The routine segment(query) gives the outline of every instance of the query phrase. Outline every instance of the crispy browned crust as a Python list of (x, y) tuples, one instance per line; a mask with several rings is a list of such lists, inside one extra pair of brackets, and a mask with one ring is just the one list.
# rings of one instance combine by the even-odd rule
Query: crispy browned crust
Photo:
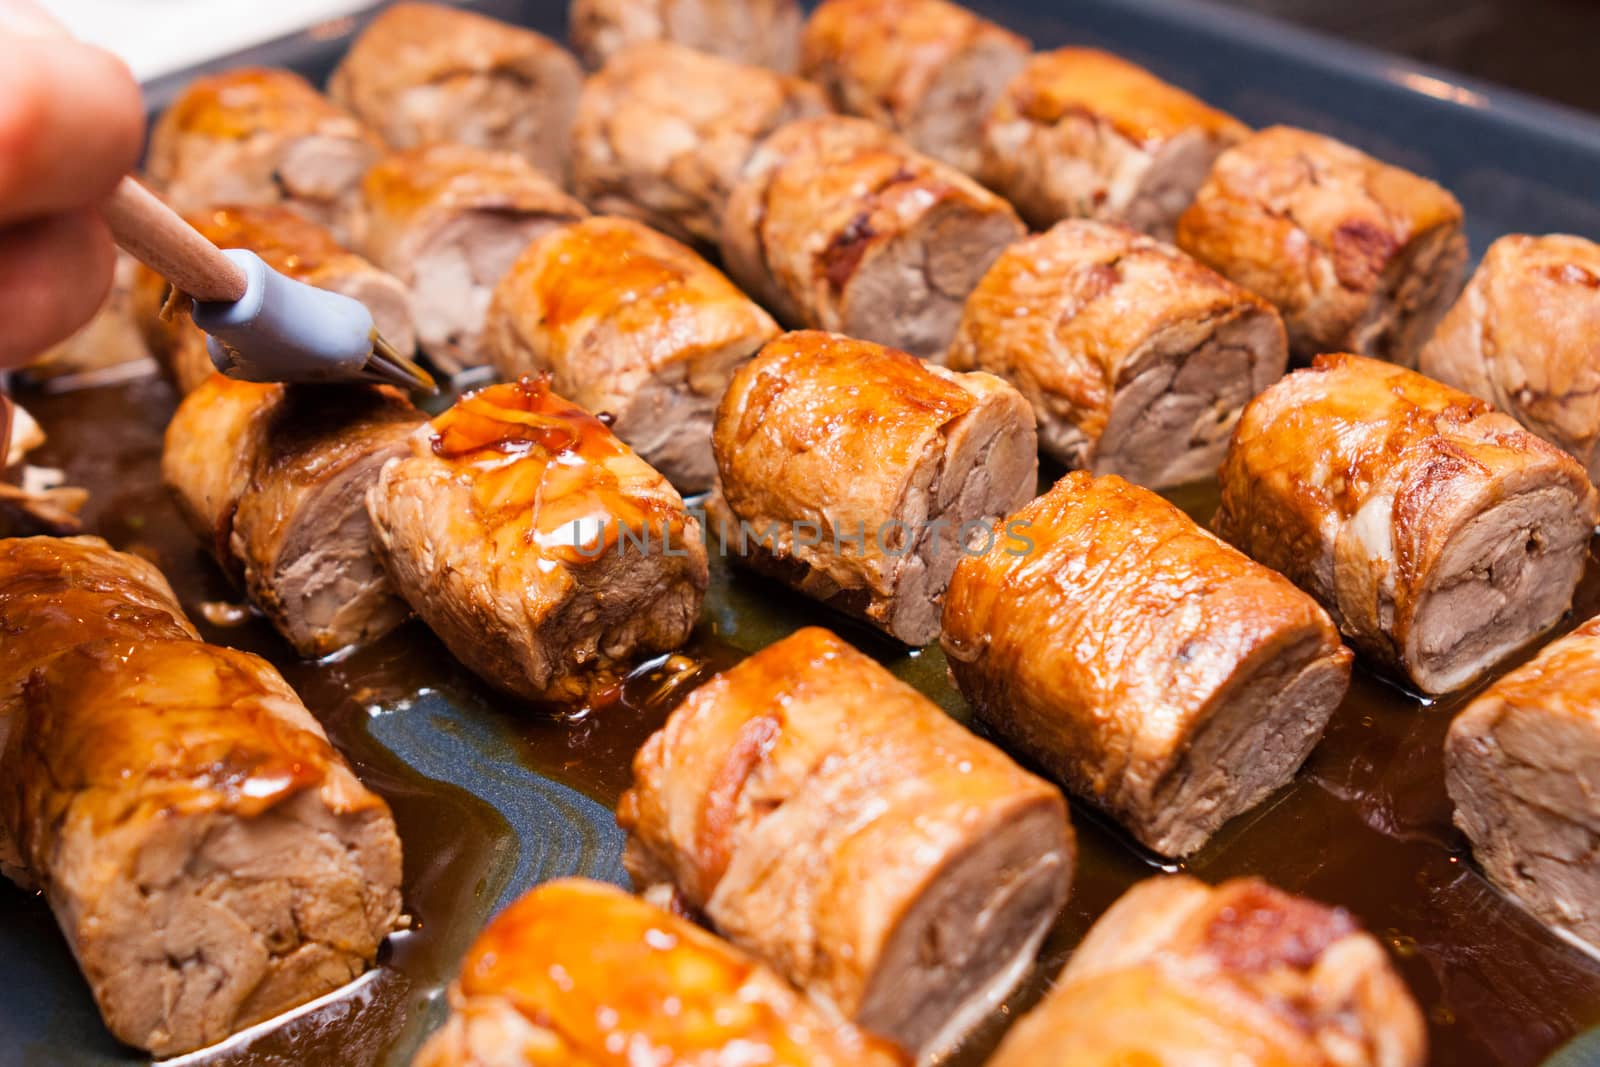
[(569, 32), (572, 45), (589, 69), (598, 68), (623, 47), (643, 41), (667, 41), (736, 61), (792, 74), (797, 68), (802, 15), (799, 0), (572, 0), (569, 10)]

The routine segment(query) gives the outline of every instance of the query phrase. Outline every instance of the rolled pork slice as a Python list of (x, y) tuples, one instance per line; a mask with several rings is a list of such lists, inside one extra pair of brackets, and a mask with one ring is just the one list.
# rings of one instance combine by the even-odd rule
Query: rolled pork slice
[(714, 248), (720, 235), (722, 215), (731, 190), (760, 140), (793, 119), (825, 114), (829, 107), (820, 89), (802, 79), (712, 55), (666, 41), (645, 41), (623, 48), (586, 82), (578, 103), (572, 142), (574, 191), (595, 210), (637, 218), (674, 237)]
[(824, 1013), (764, 965), (697, 926), (604, 883), (561, 878), (533, 889), (495, 918), (474, 943), (450, 992), (451, 1016), (418, 1054), (414, 1067), (622, 1067), (633, 1062), (627, 1050), (650, 1049), (651, 1063), (725, 1065), (757, 1063), (774, 1067), (893, 1067), (907, 1062), (895, 1050)]
[(486, 322), (485, 344), (497, 372), (508, 380), (548, 371), (554, 389), (587, 410), (612, 415), (611, 431), (684, 493), (709, 490), (716, 474), (710, 438), (714, 413), (734, 370), (780, 331), (769, 315), (689, 248), (633, 220), (596, 217), (545, 234), (525, 250), (497, 288)]
[(1346, 912), (1279, 891), (1258, 879), (1235, 879), (1212, 888), (1184, 875), (1151, 878), (1131, 888), (1095, 923), (1044, 1000), (1009, 1031), (989, 1067), (1120, 1067), (1131, 1063), (1159, 1067), (1419, 1067), (1427, 1061), (1426, 1033), (1419, 1008), (1377, 941)]
[(1061, 793), (961, 726), (874, 661), (823, 629), (807, 628), (768, 647), (694, 691), (634, 758), (634, 788), (622, 798), (618, 820), (630, 835), (624, 858), (637, 886), (668, 881), (723, 934), (871, 1033), (889, 1038), (926, 1062), (995, 1008), (1019, 981), (1070, 890), (1075, 845)]
[(1163, 240), (1171, 240), (1178, 217), (1187, 208), (1219, 154), (1248, 135), (1248, 127), (1132, 63), (1094, 48), (1066, 48), (1034, 55), (995, 102), (983, 126), (980, 179), (1012, 202), (1029, 224), (1042, 230), (1065, 218), (1091, 218), (1122, 223)]
[(385, 387), (284, 386), (242, 382), (217, 374), (183, 400), (167, 429), (162, 464), (163, 478), (190, 526), (273, 625), (302, 657), (317, 658), (378, 638), (403, 622), (411, 612), (383, 571), (372, 549), (372, 529), (364, 498), (385, 463), (406, 453), (408, 437), (425, 419), (404, 397)]
[(1533, 236), (1516, 234), (1500, 238), (1490, 246), (1465, 290), (1420, 353), (1420, 372), (1493, 403), (1528, 428), (1584, 463), (1592, 481), (1600, 481), (1600, 301), (1600, 244), (1568, 235)]
[(1428, 180), (1378, 160), (1329, 137), (1288, 127), (1273, 127), (1255, 133), (1219, 156), (1204, 184), (1178, 222), (1176, 244), (1232, 280), (1275, 304), (1283, 314), (1293, 354), (1303, 363), (1322, 353), (1348, 351), (1414, 367), (1418, 352), (1459, 291), (1468, 255), (1460, 205), (1448, 191)]
[(1600, 954), (1600, 866), (1594, 861), (1600, 836), (1600, 796), (1590, 785), (1600, 778), (1600, 619), (1592, 619), (1545, 648), (1532, 661), (1497, 680), (1453, 720), (1445, 746), (1446, 785), (1455, 806), (1455, 821), (1471, 842), (1474, 855), (1490, 879), (1554, 929)]
[(802, 16), (798, 0), (571, 0), (568, 23), (572, 45), (588, 68), (597, 69), (627, 45), (645, 41), (666, 41), (725, 58), (790, 74), (797, 69)]
[(357, 118), (327, 99), (299, 75), (278, 68), (242, 68), (194, 80), (163, 114), (152, 129), (147, 161), (148, 173), (168, 202), (181, 213), (202, 212), (221, 204), (256, 205), (284, 203), (344, 239), (362, 176), (383, 152), (382, 141)]
[(864, 119), (828, 116), (794, 121), (769, 136), (752, 157), (725, 210), (721, 250), (729, 274), (787, 325), (832, 331), (899, 348), (923, 358), (942, 359), (957, 326), (965, 299), (1004, 248), (1026, 234), (1011, 206), (953, 168), (918, 153), (888, 131)]
[(1355, 648), (1428, 694), (1446, 693), (1467, 686), (1561, 619), (1583, 571), (1595, 515), (1595, 493), (1581, 464), (1481, 401), (1398, 366), (1350, 354), (1333, 354), (1283, 378), (1247, 405), (1220, 471), (1221, 504), (1213, 526), (1222, 537), (1317, 597)]
[(499, 384), (471, 393), (409, 437), (409, 453), (387, 464), (367, 497), (378, 550), (393, 581), (418, 614), (461, 661), (491, 684), (526, 699), (574, 702), (615, 681), (639, 659), (681, 647), (696, 623), (709, 576), (700, 525), (667, 480), (626, 447), (599, 419), (552, 392), (546, 378)]
[(560, 45), (535, 31), (444, 4), (404, 1), (385, 8), (353, 42), (327, 83), (330, 96), (359, 117), (396, 149), (446, 141), (518, 153), (547, 174), (561, 181), (567, 170), (568, 139), (583, 74), (576, 59)]
[(1037, 420), (1041, 449), (1070, 468), (1119, 474), (1142, 486), (1164, 488), (1212, 477), (1245, 403), (1286, 371), (1288, 356), (1285, 331), (1275, 308), (1171, 247), (1118, 225), (1069, 219), (1004, 251), (969, 298), (947, 360), (952, 369), (989, 371), (1011, 382), (1029, 402)]
[(90, 642), (57, 656), (31, 676), (0, 764), (0, 813), (27, 868), (41, 886), (109, 1029), (120, 1040), (161, 1057), (192, 1051), (337, 988), (372, 966), (381, 942), (398, 925), (402, 852), (386, 802), (362, 786), (274, 667), (257, 657), (184, 639)]
[(753, 568), (867, 622), (908, 645), (921, 646), (938, 637), (940, 608), (946, 585), (962, 554), (1000, 518), (1032, 499), (1037, 485), (1037, 448), (1032, 416), (1022, 395), (1001, 380), (985, 373), (958, 374), (877, 344), (816, 332), (795, 332), (778, 337), (735, 373), (718, 409), (712, 440), (719, 473), (717, 490), (707, 504), (715, 544)]
[(394, 274), (410, 289), (412, 311), (420, 347), (439, 368), (450, 375), (487, 362), (480, 345), (483, 322), (493, 289), (528, 243), (552, 228), (588, 216), (588, 211), (518, 154), (443, 143), (389, 154), (368, 172), (362, 184), (363, 211), (359, 223), (359, 246), (375, 263)]
[(824, 88), (838, 111), (872, 120), (900, 134), (914, 148), (972, 175), (979, 169), (983, 120), (1010, 80), (1022, 70), (1032, 48), (1027, 40), (956, 4), (940, 0), (826, 0), (809, 16), (802, 37), (801, 72)]

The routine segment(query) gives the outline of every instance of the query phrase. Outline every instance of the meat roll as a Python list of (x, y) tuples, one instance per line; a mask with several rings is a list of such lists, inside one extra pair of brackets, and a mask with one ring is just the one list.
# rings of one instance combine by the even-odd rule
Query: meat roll
[(284, 203), (344, 238), (348, 236), (345, 227), (363, 175), (383, 151), (380, 139), (353, 116), (328, 100), (298, 75), (282, 69), (244, 68), (196, 79), (177, 99), (153, 127), (147, 159), (148, 174), (179, 212), (202, 212), (220, 204), (254, 205)]
[(1092, 218), (1116, 221), (1169, 241), (1179, 216), (1190, 203), (1218, 154), (1249, 134), (1246, 126), (1120, 57), (1090, 48), (1066, 48), (1033, 56), (997, 99), (983, 127), (980, 178), (1014, 203), (1029, 224), (1043, 229), (1064, 218)]
[(1011, 1028), (989, 1067), (1120, 1067), (1136, 1063), (1146, 1067), (1420, 1067), (1428, 1058), (1422, 1014), (1376, 940), (1361, 930), (1348, 913), (1278, 891), (1258, 879), (1235, 879), (1213, 889), (1185, 875), (1148, 879), (1127, 892), (1092, 928), (1043, 1002)]
[(645, 41), (667, 40), (699, 51), (791, 74), (797, 67), (802, 16), (798, 0), (572, 0), (569, 11), (569, 29), (572, 45), (590, 69), (601, 67), (611, 56), (629, 44)]
[(425, 419), (404, 397), (387, 387), (288, 387), (236, 381), (216, 374), (181, 403), (166, 431), (162, 476), (190, 525), (268, 619), (303, 657), (321, 657), (380, 636), (406, 620), (410, 611), (385, 576), (371, 549), (372, 532), (364, 498), (385, 462), (407, 452), (407, 438)]
[(830, 330), (900, 348), (924, 358), (942, 358), (956, 328), (964, 300), (1003, 249), (1026, 232), (1010, 206), (952, 168), (917, 153), (879, 126), (861, 119), (831, 116), (793, 121), (769, 137), (751, 159), (725, 210), (721, 252), (730, 275), (789, 325)]
[(451, 1017), (420, 1051), (413, 1067), (620, 1067), (637, 1061), (626, 1050), (649, 1049), (651, 1064), (760, 1064), (772, 1067), (892, 1067), (906, 1062), (893, 1050), (824, 1014), (767, 968), (699, 927), (602, 883), (565, 878), (538, 886), (499, 915), (478, 937), (450, 991)]
[(985, 116), (1011, 79), (1022, 70), (1030, 52), (1029, 41), (947, 0), (825, 0), (810, 16), (802, 36), (801, 67), (803, 74), (825, 88), (837, 110), (871, 119), (902, 135), (914, 148), (971, 174), (978, 171), (981, 127)]
[(388, 155), (367, 174), (362, 184), (363, 212), (359, 220), (360, 246), (378, 265), (393, 272), (410, 289), (417, 336), (421, 347), (439, 368), (450, 374), (486, 362), (479, 343), (484, 317), (494, 287), (529, 241), (555, 226), (587, 216), (589, 212), (519, 155), (454, 144), (438, 144)]
[(1219, 541), (1162, 498), (1112, 475), (1098, 479), (1077, 471), (1009, 518), (984, 554), (967, 556), (957, 567), (944, 603), (942, 642), (953, 678), (986, 726), (1079, 795), (1109, 811), (1143, 844), (1164, 856), (1185, 856), (1199, 849), (1225, 821), (1250, 809), (1288, 781), (1316, 744), (1348, 685), (1351, 659), (1327, 613), (1290, 582)]
[(445, 141), (519, 153), (544, 172), (559, 179), (566, 172), (567, 142), (583, 74), (576, 61), (562, 46), (531, 30), (440, 3), (402, 2), (383, 10), (355, 40), (327, 83), (330, 96), (366, 122), (394, 148), (408, 148)]
[(720, 234), (722, 216), (730, 191), (759, 142), (776, 128), (794, 119), (824, 114), (829, 110), (820, 89), (798, 78), (746, 65), (667, 42), (642, 42), (621, 50), (587, 81), (579, 100), (573, 134), (573, 172), (575, 192), (597, 210), (638, 218), (673, 236), (714, 247)]
[(1600, 838), (1600, 796), (1592, 787), (1600, 767), (1600, 619), (1592, 619), (1544, 649), (1532, 661), (1501, 678), (1454, 719), (1446, 743), (1446, 782), (1455, 807), (1455, 823), (1464, 831), (1489, 878), (1552, 927), (1600, 952), (1600, 868), (1595, 861), (1595, 841)]
[(1018, 391), (988, 373), (958, 374), (872, 343), (812, 331), (781, 335), (735, 373), (719, 407), (712, 435), (719, 487), (707, 506), (719, 544), (749, 565), (868, 622), (908, 645), (924, 645), (938, 636), (940, 603), (951, 574), (970, 540), (986, 533), (994, 520), (1030, 500), (1037, 486), (1037, 448), (1031, 413)]
[(1167, 245), (1115, 225), (1071, 219), (1005, 250), (969, 298), (947, 360), (952, 369), (991, 371), (1015, 385), (1034, 408), (1042, 450), (1072, 468), (1119, 474), (1143, 486), (1162, 488), (1211, 477), (1246, 401), (1284, 374), (1288, 358), (1285, 331), (1275, 308)]
[(1510, 235), (1493, 242), (1464, 292), (1420, 354), (1419, 369), (1425, 374), (1493, 403), (1535, 433), (1575, 456), (1588, 470), (1592, 481), (1600, 481), (1600, 282), (1600, 245), (1578, 237)]
[(637, 885), (668, 881), (722, 933), (855, 1022), (924, 1058), (947, 1046), (996, 1006), (1019, 980), (1068, 894), (1075, 846), (1061, 794), (955, 722), (928, 700), (829, 632), (811, 627), (772, 645), (694, 691), (634, 758), (634, 787), (622, 799), (618, 820), (630, 834), (624, 860)]
[(1284, 316), (1293, 353), (1303, 361), (1325, 352), (1348, 351), (1414, 366), (1417, 352), (1457, 293), (1468, 255), (1460, 205), (1450, 193), (1431, 181), (1384, 163), (1328, 137), (1286, 126), (1257, 132), (1218, 157), (1210, 175), (1177, 224), (1178, 245), (1239, 284), (1274, 303)]
[(367, 499), (380, 552), (398, 589), (455, 655), (484, 679), (520, 697), (576, 701), (597, 685), (609, 684), (637, 658), (674, 649), (687, 639), (696, 621), (708, 579), (707, 558), (699, 524), (667, 481), (626, 447), (595, 417), (551, 392), (544, 378), (492, 386), (468, 395), (409, 438), (409, 454), (386, 465)]
[(485, 324), (486, 347), (498, 372), (507, 379), (548, 371), (555, 389), (589, 411), (611, 413), (613, 432), (685, 493), (710, 489), (715, 473), (710, 434), (715, 409), (735, 368), (779, 332), (770, 317), (709, 264), (683, 245), (629, 219), (594, 218), (548, 233), (528, 247), (498, 287)]
[(1445, 693), (1469, 684), (1562, 617), (1582, 573), (1595, 514), (1595, 494), (1581, 465), (1482, 402), (1400, 367), (1350, 354), (1325, 355), (1266, 390), (1245, 409), (1220, 472), (1221, 504), (1214, 523), (1218, 533), (1253, 557), (1285, 575), (1321, 602), (1356, 649), (1403, 676), (1425, 693)]

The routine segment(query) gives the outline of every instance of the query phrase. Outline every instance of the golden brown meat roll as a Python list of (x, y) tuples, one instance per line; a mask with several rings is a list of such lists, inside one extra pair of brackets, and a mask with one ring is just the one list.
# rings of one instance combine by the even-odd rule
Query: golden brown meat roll
[(1508, 235), (1491, 244), (1468, 286), (1421, 352), (1419, 371), (1495, 404), (1532, 431), (1575, 456), (1588, 470), (1592, 481), (1600, 481), (1600, 321), (1600, 244), (1567, 235)]
[(1284, 316), (1293, 353), (1304, 362), (1321, 353), (1347, 351), (1413, 366), (1419, 349), (1457, 293), (1468, 255), (1460, 205), (1450, 193), (1429, 180), (1386, 164), (1329, 137), (1289, 127), (1273, 127), (1252, 135), (1219, 157), (1205, 183), (1177, 224), (1178, 245), (1232, 280), (1275, 304)]
[(1093, 927), (1043, 1002), (1016, 1023), (989, 1064), (994, 1067), (1272, 1067), (1420, 1067), (1427, 1060), (1426, 1035), (1420, 1010), (1375, 939), (1361, 930), (1349, 913), (1279, 891), (1257, 879), (1235, 879), (1213, 889), (1185, 875), (1148, 879), (1127, 892)]
[(1455, 823), (1467, 834), (1476, 857), (1492, 881), (1519, 900), (1542, 921), (1600, 952), (1600, 866), (1595, 863), (1595, 841), (1600, 838), (1600, 794), (1591, 785), (1600, 778), (1600, 619), (1592, 619), (1545, 648), (1532, 661), (1496, 681), (1453, 720), (1446, 744), (1446, 782), (1455, 807)]
[(678, 648), (694, 628), (709, 576), (700, 526), (671, 485), (616, 438), (598, 418), (554, 394), (543, 377), (493, 386), (471, 393), (409, 438), (409, 454), (387, 464), (368, 498), (378, 549), (396, 586), (451, 651), (486, 681), (529, 699), (578, 700), (598, 685), (611, 683), (637, 659)]
[(825, 1014), (762, 964), (700, 928), (606, 884), (579, 879), (562, 879), (540, 885), (505, 910), (479, 935), (450, 990), (451, 1017), (420, 1051), (414, 1067), (623, 1067), (638, 1062), (627, 1050), (650, 1049), (651, 1064), (718, 1067), (755, 1063), (772, 1067), (893, 1067), (907, 1062), (894, 1050)]
[(627, 45), (644, 41), (666, 40), (700, 51), (790, 74), (797, 68), (802, 17), (798, 0), (572, 0), (569, 10), (569, 30), (572, 44), (588, 68), (597, 68)]
[(1162, 488), (1211, 477), (1246, 401), (1284, 374), (1288, 357), (1285, 331), (1275, 308), (1171, 247), (1117, 225), (1071, 219), (1004, 251), (969, 298), (947, 360), (952, 369), (990, 371), (1015, 385), (1034, 408), (1042, 450), (1072, 468), (1119, 474), (1143, 486)]
[(153, 126), (147, 160), (148, 173), (167, 200), (180, 212), (202, 212), (221, 204), (255, 205), (284, 203), (343, 238), (361, 177), (382, 152), (382, 141), (356, 118), (324, 97), (296, 73), (274, 68), (244, 68), (196, 79)]
[(410, 289), (417, 336), (422, 349), (439, 368), (450, 374), (486, 362), (479, 343), (483, 321), (494, 287), (529, 241), (554, 227), (587, 216), (589, 211), (519, 155), (454, 144), (438, 144), (389, 154), (368, 172), (361, 186), (363, 209), (357, 223), (358, 245), (378, 265), (392, 272)]
[(1061, 794), (964, 728), (872, 660), (824, 630), (810, 628), (772, 645), (694, 691), (634, 758), (635, 787), (622, 799), (618, 820), (630, 834), (625, 860), (637, 885), (668, 881), (724, 935), (863, 1027), (924, 1058), (951, 1044), (1000, 1002), (1021, 977), (1069, 892), (1075, 845)]
[(1317, 597), (1358, 651), (1397, 672), (1425, 693), (1444, 693), (1466, 686), (1562, 617), (1582, 573), (1595, 516), (1595, 494), (1581, 465), (1487, 404), (1395, 365), (1349, 354), (1325, 355), (1261, 393), (1245, 410), (1219, 474), (1222, 496), (1214, 527), (1221, 536)]
[(443, 4), (404, 1), (384, 9), (355, 40), (327, 83), (330, 96), (366, 122), (394, 148), (408, 148), (445, 141), (519, 153), (547, 174), (561, 181), (566, 169), (568, 136), (583, 76), (577, 62), (564, 48), (535, 31)]
[(781, 335), (736, 372), (718, 409), (712, 442), (719, 473), (718, 489), (707, 505), (716, 544), (752, 567), (866, 621), (908, 645), (924, 645), (938, 636), (940, 604), (951, 573), (973, 539), (986, 535), (994, 521), (1030, 500), (1037, 486), (1037, 448), (1031, 413), (1018, 391), (988, 373), (958, 374), (879, 345), (815, 331)]
[(1165, 856), (1185, 856), (1199, 849), (1225, 821), (1251, 808), (1290, 780), (1317, 742), (1348, 687), (1351, 659), (1327, 613), (1290, 582), (1221, 542), (1159, 496), (1116, 477), (1075, 472), (1003, 522), (987, 552), (962, 559), (945, 594), (942, 641), (953, 679), (987, 727), (1071, 789), (1110, 812), (1144, 845)]
[(1011, 79), (1021, 71), (1030, 53), (1029, 41), (956, 4), (940, 0), (826, 0), (810, 15), (801, 39), (801, 72), (824, 88), (839, 111), (868, 118), (900, 134), (914, 148), (970, 174), (978, 170), (982, 124), (987, 113)]
[(721, 252), (730, 275), (788, 325), (834, 331), (896, 347), (923, 358), (941, 358), (954, 333), (964, 300), (1003, 249), (1026, 232), (1008, 204), (954, 169), (918, 153), (881, 127), (862, 119), (828, 116), (794, 121), (771, 135), (753, 155), (725, 210)]
[(759, 142), (775, 129), (795, 119), (828, 113), (827, 102), (818, 88), (800, 78), (742, 64), (668, 42), (652, 40), (628, 46), (613, 56), (583, 87), (573, 131), (573, 179), (575, 192), (596, 210), (637, 218), (675, 237), (714, 247), (720, 235), (722, 216), (730, 191)]
[(1171, 240), (1178, 216), (1187, 208), (1219, 153), (1249, 134), (1243, 124), (1129, 62), (1094, 48), (1066, 48), (1033, 56), (997, 99), (983, 127), (981, 179), (1012, 202), (1031, 225), (1043, 229), (1064, 218), (1092, 218), (1120, 222), (1164, 240)]
[(527, 248), (498, 287), (486, 321), (485, 346), (499, 375), (512, 379), (547, 370), (555, 390), (590, 411), (610, 413), (612, 431), (684, 493), (710, 489), (716, 472), (710, 436), (714, 413), (734, 370), (779, 332), (775, 323), (716, 269), (680, 243), (632, 220), (598, 217), (547, 233)]

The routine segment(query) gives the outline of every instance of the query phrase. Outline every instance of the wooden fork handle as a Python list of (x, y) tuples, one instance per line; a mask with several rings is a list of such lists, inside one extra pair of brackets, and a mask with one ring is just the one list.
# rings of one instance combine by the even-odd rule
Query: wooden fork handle
[(165, 278), (177, 289), (202, 301), (231, 303), (243, 297), (248, 286), (245, 274), (216, 247), (160, 199), (131, 177), (125, 177), (100, 209), (118, 245)]

